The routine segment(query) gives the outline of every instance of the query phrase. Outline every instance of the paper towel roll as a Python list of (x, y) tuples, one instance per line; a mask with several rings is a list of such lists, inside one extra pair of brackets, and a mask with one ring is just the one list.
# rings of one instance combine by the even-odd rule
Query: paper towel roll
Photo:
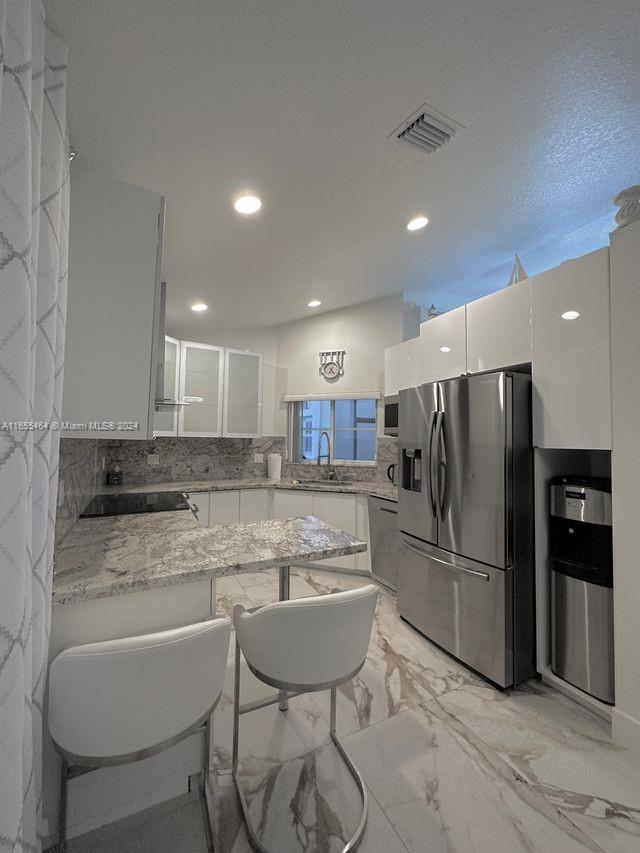
[(268, 479), (276, 481), (281, 479), (281, 474), (282, 458), (281, 454), (275, 453), (270, 453), (267, 458), (268, 470)]

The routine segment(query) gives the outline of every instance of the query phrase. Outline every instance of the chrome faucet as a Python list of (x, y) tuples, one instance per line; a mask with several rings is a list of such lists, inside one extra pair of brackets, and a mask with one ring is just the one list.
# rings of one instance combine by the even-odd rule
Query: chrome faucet
[[(330, 438), (327, 431), (321, 431), (318, 442), (317, 465), (319, 469), (321, 465), (321, 459), (326, 459), (328, 468), (327, 475), (327, 479), (332, 480), (337, 479), (335, 470), (331, 466), (331, 451)], [(327, 454), (321, 454), (323, 436), (326, 437), (327, 443)]]

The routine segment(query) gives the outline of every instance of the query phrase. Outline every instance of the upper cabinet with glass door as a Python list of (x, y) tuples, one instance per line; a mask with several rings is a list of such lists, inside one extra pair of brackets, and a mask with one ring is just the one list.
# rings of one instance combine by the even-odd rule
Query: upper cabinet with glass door
[(222, 435), (224, 348), (194, 342), (182, 341), (180, 359), (180, 401), (187, 404), (180, 407), (178, 418), (178, 432), (179, 436), (204, 437), (218, 437)]
[[(164, 366), (164, 383), (165, 399), (169, 401), (180, 401), (179, 387), (180, 375), (180, 341), (165, 335)], [(154, 415), (154, 436), (176, 436), (178, 432), (178, 406), (157, 406)]]
[(229, 437), (255, 437), (261, 435), (262, 407), (262, 354), (245, 350), (226, 348), (225, 353), (223, 434)]
[(177, 405), (157, 406), (154, 417), (154, 436), (227, 437), (256, 437), (261, 435), (262, 405), (262, 354), (193, 342), (181, 341), (165, 336), (164, 382), (165, 398), (177, 401)]

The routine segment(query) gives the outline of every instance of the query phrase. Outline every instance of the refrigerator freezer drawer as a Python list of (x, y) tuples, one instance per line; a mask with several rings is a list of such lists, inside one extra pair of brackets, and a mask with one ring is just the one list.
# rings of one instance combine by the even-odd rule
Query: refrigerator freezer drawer
[(446, 552), (401, 533), (398, 587), (398, 607), (401, 616), (427, 637), (463, 662), (504, 688), (513, 683), (513, 616), (512, 571), (493, 568)]

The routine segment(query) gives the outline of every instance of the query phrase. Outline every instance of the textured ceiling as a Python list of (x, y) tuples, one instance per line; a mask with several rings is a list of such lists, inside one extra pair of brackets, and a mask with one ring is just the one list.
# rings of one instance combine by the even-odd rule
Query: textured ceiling
[[(48, 22), (71, 47), (69, 117), (72, 143), (93, 167), (167, 194), (168, 323), (189, 320), (196, 335), (202, 324), (228, 327), (272, 324), (308, 315), (307, 302), (317, 296), (326, 310), (405, 290), (446, 289), (502, 264), (516, 251), (525, 253), (606, 214), (616, 191), (640, 180), (640, 9), (637, 0), (343, 0), (108, 0), (47, 0)], [(444, 149), (430, 156), (387, 135), (425, 101), (466, 126)], [(263, 197), (263, 211), (254, 218), (239, 218), (230, 201), (247, 188)], [(405, 221), (419, 211), (432, 217), (429, 228), (410, 235)], [(200, 299), (212, 306), (205, 316), (194, 316), (187, 306)]]

